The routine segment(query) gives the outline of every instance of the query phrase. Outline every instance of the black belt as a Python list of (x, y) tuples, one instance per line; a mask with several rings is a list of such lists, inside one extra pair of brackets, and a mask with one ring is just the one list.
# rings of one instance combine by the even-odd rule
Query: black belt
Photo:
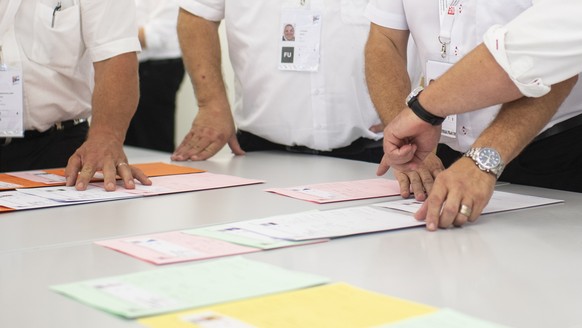
[(67, 130), (81, 124), (88, 124), (88, 119), (75, 119), (56, 123), (48, 129), (42, 132), (35, 130), (26, 130), (24, 133), (24, 137), (8, 137), (0, 138), (0, 146), (4, 146), (8, 145), (15, 139), (25, 140), (37, 138), (47, 136), (55, 132)]
[(582, 127), (582, 114), (578, 115), (564, 121), (558, 123), (543, 132), (534, 138), (532, 142), (535, 142), (547, 138), (577, 127)]
[(178, 58), (160, 59), (149, 59), (140, 63), (140, 65), (149, 65), (154, 66), (158, 65), (175, 64), (182, 63), (182, 59), (183, 58), (179, 57)]
[(324, 151), (312, 149), (304, 146), (285, 146), (285, 150), (292, 152), (309, 154), (318, 155), (342, 155), (357, 154), (363, 152), (364, 150), (383, 146), (383, 140), (375, 140), (362, 137), (354, 141), (354, 142), (347, 146), (340, 148), (333, 149), (329, 151)]
[(253, 150), (280, 150), (298, 153), (301, 153), (317, 155), (351, 155), (358, 154), (368, 149), (377, 148), (377, 147), (381, 148), (383, 144), (383, 140), (374, 140), (362, 137), (356, 140), (347, 146), (327, 151), (316, 150), (305, 146), (297, 146), (299, 145), (289, 146), (275, 143), (249, 132), (238, 130), (237, 133), (237, 137), (242, 144), (248, 143)]

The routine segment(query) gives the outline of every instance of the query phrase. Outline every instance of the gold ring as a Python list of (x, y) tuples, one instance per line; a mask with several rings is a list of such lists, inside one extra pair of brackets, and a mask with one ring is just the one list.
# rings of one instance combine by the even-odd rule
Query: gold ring
[(125, 162), (121, 162), (117, 164), (116, 167), (117, 168), (121, 167), (119, 166), (124, 166), (129, 165), (129, 164)]
[(460, 206), (459, 213), (465, 216), (470, 217), (472, 212), (472, 209), (468, 206), (463, 204)]

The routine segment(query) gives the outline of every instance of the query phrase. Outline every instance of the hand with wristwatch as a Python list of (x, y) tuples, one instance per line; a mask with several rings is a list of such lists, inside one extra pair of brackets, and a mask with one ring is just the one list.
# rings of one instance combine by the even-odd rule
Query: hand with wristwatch
[[(470, 149), (465, 153), (463, 158), (471, 159), (480, 171), (492, 177), (487, 179), (481, 178), (479, 171), (471, 171), (466, 169), (468, 163), (459, 161), (441, 173), (436, 177), (429, 197), (415, 214), (415, 218), (426, 221), (428, 230), (435, 231), (438, 227), (445, 228), (450, 225), (461, 226), (468, 221), (476, 221), (492, 194), (496, 179), (499, 178), (504, 168), (504, 163), (498, 151), (490, 147), (475, 147)], [(428, 150), (434, 151), (440, 135), (441, 125), (445, 118), (433, 114), (424, 108), (418, 99), (424, 88), (419, 87), (413, 90), (406, 99), (406, 104), (414, 116), (404, 111), (389, 123), (391, 134), (385, 134), (385, 155), (378, 169), (378, 175), (384, 174), (391, 165), (398, 170), (414, 170), (418, 162), (425, 159)], [(424, 138), (407, 138), (399, 139), (399, 135), (424, 135)], [(414, 127), (410, 130), (398, 131), (404, 127)], [(470, 193), (464, 192), (468, 188), (473, 188)]]
[[(464, 155), (464, 156), (472, 159), (480, 170), (494, 175), (498, 180), (503, 170), (504, 164), (498, 151), (493, 148), (487, 147), (470, 148)], [(406, 99), (406, 104), (418, 118), (434, 126), (441, 125), (445, 118), (434, 115), (425, 109), (419, 102), (418, 97), (423, 90), (423, 87), (416, 87), (409, 95)]]

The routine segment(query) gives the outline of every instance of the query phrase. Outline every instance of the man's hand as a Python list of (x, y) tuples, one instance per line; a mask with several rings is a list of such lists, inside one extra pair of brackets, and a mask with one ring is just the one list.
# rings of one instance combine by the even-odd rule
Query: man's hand
[(440, 159), (433, 153), (426, 157), (423, 163), (416, 170), (404, 171), (395, 170), (394, 175), (399, 182), (402, 198), (409, 198), (412, 191), (416, 200), (423, 201), (426, 199), (426, 195), (430, 193), (437, 175), (445, 169)]
[(134, 177), (144, 185), (151, 185), (151, 180), (139, 169), (128, 165), (126, 156), (123, 150), (122, 143), (115, 140), (108, 135), (95, 135), (88, 138), (88, 140), (69, 158), (65, 173), (67, 186), (75, 186), (77, 190), (85, 190), (96, 172), (103, 171), (105, 191), (114, 191), (116, 188), (116, 176), (119, 175), (123, 181), (123, 184), (126, 189), (135, 189)]
[(405, 108), (387, 125), (384, 131), (384, 155), (377, 171), (377, 175), (382, 175), (386, 173), (391, 166), (400, 171), (409, 171), (416, 170), (427, 156), (432, 153), (436, 146), (440, 137), (441, 126), (433, 126), (423, 121), (414, 114), (409, 108)]
[(480, 170), (470, 158), (464, 157), (456, 162), (449, 168), (439, 174), (436, 178), (435, 183), (427, 199), (415, 215), (416, 219), (426, 221), (427, 230), (433, 231), (439, 228), (447, 228), (451, 226), (460, 227), (468, 221), (473, 222), (478, 219), (482, 211), (489, 201), (493, 193), (496, 182), (495, 176), (489, 173)]
[(235, 155), (244, 155), (244, 151), (241, 149), (236, 137), (235, 125), (229, 109), (216, 111), (209, 111), (205, 109), (199, 111), (195, 119), (189, 132), (170, 158), (175, 161), (196, 160), (205, 160), (211, 157), (221, 150), (227, 142)]
[(150, 185), (151, 181), (141, 170), (131, 167), (127, 163), (127, 158), (123, 150), (123, 143), (127, 129), (137, 106), (138, 98), (138, 60), (135, 52), (127, 52), (102, 61), (94, 62), (95, 84), (92, 99), (92, 117), (87, 139), (75, 153), (69, 158), (65, 173), (67, 186), (75, 185), (77, 190), (85, 190), (96, 172), (102, 170), (104, 177), (104, 184), (105, 190), (112, 191), (116, 190), (116, 172), (122, 178), (125, 188), (130, 189), (135, 188), (134, 177), (145, 185)]

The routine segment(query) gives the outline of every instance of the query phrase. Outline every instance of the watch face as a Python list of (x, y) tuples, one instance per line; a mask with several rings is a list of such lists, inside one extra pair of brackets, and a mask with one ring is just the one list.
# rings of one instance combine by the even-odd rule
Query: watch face
[(491, 169), (496, 167), (500, 165), (501, 161), (501, 159), (497, 151), (493, 149), (489, 148), (483, 148), (478, 154), (476, 161), (485, 168), (487, 169)]

